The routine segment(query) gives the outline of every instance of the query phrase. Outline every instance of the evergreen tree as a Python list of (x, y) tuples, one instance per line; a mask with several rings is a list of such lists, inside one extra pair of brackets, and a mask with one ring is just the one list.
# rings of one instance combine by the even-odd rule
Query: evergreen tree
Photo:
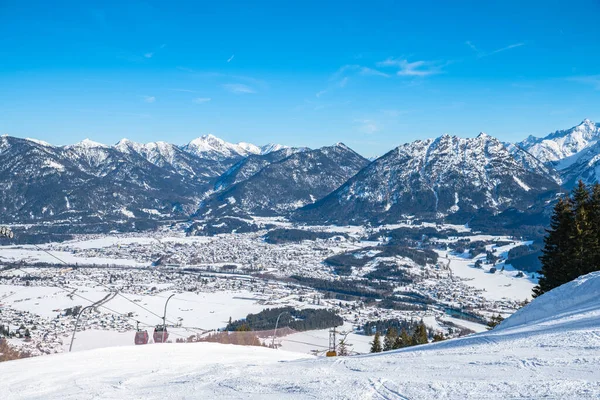
[(410, 336), (409, 335), (405, 328), (402, 328), (399, 338), (400, 338), (401, 346), (402, 347), (407, 347), (411, 345), (412, 345)]
[(446, 340), (446, 338), (442, 332), (437, 332), (439, 333), (434, 334), (433, 338), (433, 342), (437, 342), (441, 341)]
[(595, 271), (600, 270), (600, 184), (597, 183), (592, 186), (588, 205), (589, 213), (588, 211), (589, 224), (591, 227), (593, 237), (588, 244), (590, 246), (589, 250), (590, 252), (589, 263), (582, 272), (584, 274)]
[(428, 343), (427, 329), (423, 321), (421, 321), (418, 325), (413, 333), (412, 340), (411, 339), (412, 345), (417, 345), (424, 344)]
[(499, 314), (496, 316), (492, 316), (490, 321), (487, 323), (488, 329), (489, 330), (493, 329), (503, 321), (505, 319)]
[(387, 331), (384, 339), (383, 346), (383, 351), (386, 351), (393, 350), (395, 342), (398, 337), (398, 333), (396, 329), (394, 327), (390, 327)]
[(403, 347), (404, 347), (402, 341), (401, 337), (399, 336), (394, 340), (393, 347), (392, 347), (395, 351), (395, 349), (399, 349)]
[(568, 274), (571, 280), (586, 273), (591, 270), (595, 270), (592, 265), (595, 251), (597, 247), (597, 240), (590, 219), (590, 215), (592, 207), (590, 193), (584, 183), (581, 180), (573, 192), (573, 200), (574, 228), (572, 233), (573, 251), (573, 268)]
[(373, 353), (377, 353), (382, 352), (381, 336), (380, 335), (378, 331), (375, 334), (374, 338), (372, 343), (370, 352)]
[(550, 226), (544, 241), (544, 248), (540, 258), (542, 265), (540, 282), (534, 289), (534, 298), (556, 287), (573, 280), (581, 275), (600, 270), (600, 185), (596, 184), (589, 189), (581, 180), (571, 194), (571, 195), (559, 200), (555, 207)]
[(551, 218), (550, 227), (544, 240), (544, 247), (540, 259), (542, 266), (540, 272), (542, 275), (539, 280), (538, 285), (534, 287), (533, 292), (534, 298), (570, 280), (567, 271), (571, 268), (572, 258), (572, 234), (574, 221), (570, 197), (560, 198), (554, 208), (554, 212)]

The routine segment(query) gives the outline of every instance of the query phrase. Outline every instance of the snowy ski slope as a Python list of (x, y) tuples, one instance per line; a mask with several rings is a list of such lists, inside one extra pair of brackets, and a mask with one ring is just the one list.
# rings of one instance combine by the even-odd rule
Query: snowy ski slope
[(600, 272), (582, 277), (539, 298), (515, 314), (493, 331), (435, 344), (374, 355), (326, 359), (278, 350), (203, 343), (152, 345), (133, 347), (107, 348), (0, 363), (0, 393), (11, 399), (237, 399), (245, 398), (278, 399), (294, 398), (305, 399), (515, 399), (575, 399), (598, 398), (600, 394), (600, 291)]

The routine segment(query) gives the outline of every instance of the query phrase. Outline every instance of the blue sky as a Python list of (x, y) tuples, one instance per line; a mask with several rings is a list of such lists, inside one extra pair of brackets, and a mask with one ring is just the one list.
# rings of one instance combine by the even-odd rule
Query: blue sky
[(0, 0), (0, 133), (42, 139), (55, 144), (68, 144), (87, 138), (111, 144), (123, 137), (143, 142), (162, 140), (182, 144), (208, 132), (229, 141), (269, 142), (316, 147), (341, 141), (367, 156), (382, 154), (400, 143), (447, 133), (472, 137), (483, 131), (507, 141), (517, 141), (530, 134), (541, 135), (575, 125), (585, 118), (600, 121), (600, 2), (596, 1), (311, 1), (146, 1), (54, 1)]

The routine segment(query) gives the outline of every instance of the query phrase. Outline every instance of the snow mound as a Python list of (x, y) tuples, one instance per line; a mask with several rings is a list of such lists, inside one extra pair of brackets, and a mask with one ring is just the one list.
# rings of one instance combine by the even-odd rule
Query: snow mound
[(582, 318), (587, 315), (594, 312), (600, 313), (600, 271), (582, 276), (575, 280), (552, 290), (535, 299), (528, 305), (519, 310), (509, 318), (501, 323), (495, 330), (503, 330), (520, 326), (537, 324), (556, 323), (564, 319)]

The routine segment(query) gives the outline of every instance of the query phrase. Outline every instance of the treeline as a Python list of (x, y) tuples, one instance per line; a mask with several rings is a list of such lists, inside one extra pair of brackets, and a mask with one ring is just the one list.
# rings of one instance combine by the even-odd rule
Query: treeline
[(540, 258), (542, 266), (540, 271), (543, 276), (539, 279), (539, 283), (534, 289), (534, 296), (538, 296), (578, 277), (591, 272), (600, 270), (600, 184), (597, 183), (591, 187), (587, 187), (581, 180), (576, 188), (569, 195), (559, 199), (554, 209), (548, 233), (544, 240), (544, 247)]
[[(434, 342), (446, 339), (442, 333), (431, 334), (427, 329), (422, 319), (420, 322), (410, 324), (408, 329), (402, 324), (389, 323), (385, 331), (381, 330), (376, 331), (370, 349), (371, 353), (375, 353), (424, 344), (429, 343), (429, 336), (432, 336)], [(382, 343), (382, 332), (385, 332)], [(394, 320), (383, 321), (385, 322), (394, 321)]]
[(282, 228), (280, 229), (275, 229), (270, 231), (264, 235), (264, 239), (267, 243), (274, 244), (278, 244), (290, 242), (294, 242), (295, 243), (307, 240), (312, 241), (319, 239), (324, 240), (332, 238), (332, 237), (341, 236), (347, 239), (350, 237), (346, 233), (336, 232), (319, 232), (297, 229), (288, 229)]
[(378, 282), (363, 280), (327, 280), (318, 278), (314, 278), (296, 275), (289, 277), (301, 285), (312, 287), (317, 290), (335, 294), (335, 298), (342, 300), (357, 298), (380, 298), (392, 293), (394, 287), (386, 282)]
[[(423, 266), (437, 263), (438, 259), (438, 255), (435, 251), (427, 249), (417, 249), (404, 246), (392, 245), (386, 245), (384, 246), (377, 246), (365, 247), (355, 251), (338, 254), (329, 257), (324, 260), (324, 263), (333, 267), (336, 274), (347, 276), (351, 274), (352, 268), (361, 268), (376, 258), (385, 257), (396, 257), (396, 256), (409, 258), (417, 264)], [(367, 252), (372, 252), (370, 256)]]
[(538, 272), (541, 267), (540, 257), (542, 253), (541, 252), (543, 245), (542, 241), (537, 241), (529, 245), (517, 246), (509, 251), (506, 263), (511, 265), (515, 268), (527, 272)]
[(231, 321), (226, 326), (225, 330), (230, 331), (237, 331), (250, 330), (254, 331), (269, 330), (274, 330), (279, 317), (278, 328), (288, 327), (297, 331), (303, 331), (329, 328), (342, 325), (344, 320), (334, 312), (324, 309), (296, 309), (292, 307), (283, 307), (279, 308), (266, 309), (256, 314), (248, 314), (246, 318), (241, 320)]
[(436, 227), (416, 227), (412, 228), (408, 227), (403, 227), (391, 230), (384, 230), (370, 236), (368, 240), (376, 240), (382, 236), (389, 238), (391, 243), (398, 245), (402, 245), (408, 241), (420, 241), (431, 238), (440, 239), (447, 239), (450, 237), (468, 236), (469, 232), (457, 232), (453, 230), (444, 229), (440, 226)]
[(378, 265), (374, 271), (367, 273), (364, 277), (370, 280), (375, 279), (379, 280), (392, 281), (406, 285), (414, 282), (414, 277), (406, 271), (407, 267), (401, 268), (395, 263), (391, 263), (385, 262)]
[(403, 329), (411, 333), (414, 331), (418, 324), (418, 322), (410, 320), (392, 319), (384, 319), (386, 320), (367, 321), (363, 326), (363, 332), (367, 335), (372, 335), (378, 332), (383, 335), (390, 328), (395, 328), (399, 332)]

